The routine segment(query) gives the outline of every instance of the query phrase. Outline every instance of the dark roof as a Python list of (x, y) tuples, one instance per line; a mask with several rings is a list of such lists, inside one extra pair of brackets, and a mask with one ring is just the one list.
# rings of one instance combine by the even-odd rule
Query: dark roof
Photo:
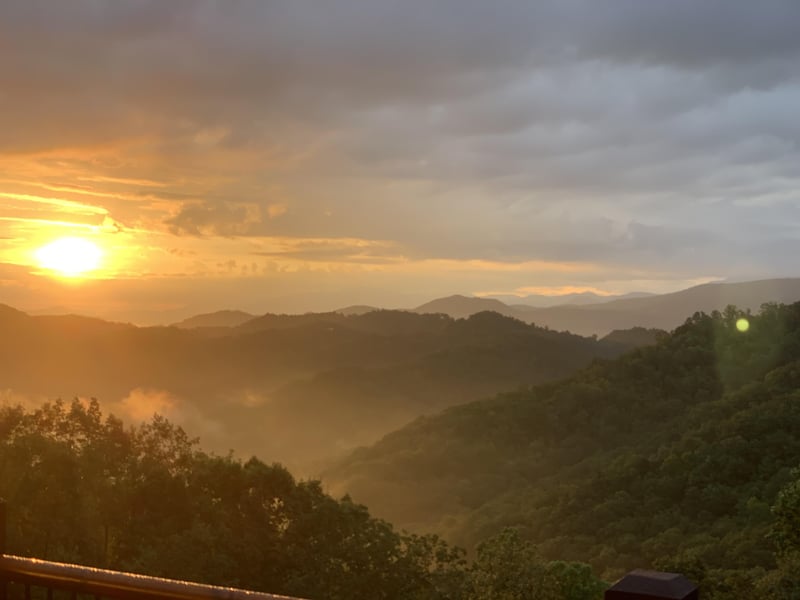
[(681, 574), (641, 570), (634, 570), (625, 576), (607, 591), (622, 592), (636, 594), (650, 595), (657, 598), (682, 600), (698, 588)]

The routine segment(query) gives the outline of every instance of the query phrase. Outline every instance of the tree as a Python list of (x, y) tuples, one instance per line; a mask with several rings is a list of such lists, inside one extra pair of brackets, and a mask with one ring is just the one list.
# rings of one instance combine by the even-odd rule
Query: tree
[(331, 600), (461, 600), (465, 566), (464, 552), (435, 537), (398, 534), (389, 523), (372, 517), (367, 509), (346, 497), (338, 501), (324, 493), (318, 481), (297, 481), (281, 465), (268, 465), (254, 458), (244, 462), (231, 455), (222, 457), (204, 453), (184, 431), (159, 416), (138, 427), (125, 427), (111, 416), (104, 421), (97, 402), (75, 402), (68, 408), (62, 402), (48, 403), (33, 412), (2, 406), (0, 415), (0, 495), (10, 500), (10, 551), (17, 554), (229, 586)]
[(800, 551), (800, 469), (795, 469), (792, 473), (794, 479), (781, 490), (772, 509), (775, 519), (770, 536), (775, 542), (779, 552), (783, 555)]
[(584, 563), (559, 561), (553, 561), (547, 564), (547, 571), (556, 581), (563, 600), (598, 600), (609, 585), (595, 577), (591, 567)]
[(472, 588), (469, 600), (554, 600), (558, 597), (556, 583), (549, 575), (537, 550), (533, 545), (523, 540), (516, 529), (508, 528), (478, 546), (477, 557), (470, 571)]

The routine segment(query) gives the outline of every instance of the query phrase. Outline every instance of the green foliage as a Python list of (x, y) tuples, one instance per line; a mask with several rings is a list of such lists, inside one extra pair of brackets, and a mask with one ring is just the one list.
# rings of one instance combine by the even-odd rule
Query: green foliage
[(496, 536), (479, 545), (477, 551), (477, 559), (473, 567), (471, 600), (531, 600), (536, 599), (549, 600), (558, 596), (557, 582), (552, 578), (535, 547), (521, 540), (517, 532), (512, 529), (506, 529)]
[(795, 470), (792, 475), (796, 478), (786, 485), (779, 493), (775, 504), (772, 510), (775, 516), (775, 522), (772, 527), (771, 536), (776, 543), (782, 554), (800, 552), (800, 471)]
[(766, 600), (800, 600), (800, 555), (794, 551), (793, 553), (785, 554), (779, 562), (778, 568), (766, 574), (756, 582), (753, 596)]
[(601, 341), (608, 344), (614, 343), (623, 345), (628, 348), (642, 347), (655, 344), (661, 339), (667, 336), (667, 332), (659, 329), (639, 327), (632, 327), (632, 328), (621, 330), (615, 330), (603, 337)]
[(483, 543), (477, 547), (477, 558), (470, 570), (471, 589), (468, 596), (469, 600), (599, 600), (607, 586), (595, 577), (588, 565), (561, 561), (546, 562), (534, 545), (522, 539), (517, 530), (508, 528)]
[(436, 590), (440, 579), (445, 584), (463, 564), (463, 556), (437, 539), (397, 534), (388, 523), (370, 517), (366, 509), (345, 498), (338, 501), (324, 494), (318, 482), (296, 482), (284, 468), (252, 459), (246, 462), (205, 454), (181, 430), (159, 416), (139, 427), (126, 429), (114, 417), (102, 418), (96, 401), (86, 404), (76, 401), (68, 407), (58, 401), (29, 413), (15, 407), (0, 410), (0, 494), (9, 501), (9, 551), (18, 554), (178, 578), (321, 598), (407, 598), (420, 589)]
[(608, 587), (607, 583), (600, 580), (595, 576), (590, 566), (584, 563), (557, 561), (553, 561), (548, 564), (548, 572), (555, 579), (562, 598), (566, 600), (596, 600), (602, 598), (604, 590)]

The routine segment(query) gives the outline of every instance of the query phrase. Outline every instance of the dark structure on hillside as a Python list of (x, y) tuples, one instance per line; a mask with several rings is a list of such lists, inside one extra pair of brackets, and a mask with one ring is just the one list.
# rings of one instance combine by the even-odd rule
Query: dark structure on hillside
[(604, 600), (698, 600), (699, 594), (697, 586), (680, 574), (640, 570), (634, 570), (619, 581), (605, 592)]

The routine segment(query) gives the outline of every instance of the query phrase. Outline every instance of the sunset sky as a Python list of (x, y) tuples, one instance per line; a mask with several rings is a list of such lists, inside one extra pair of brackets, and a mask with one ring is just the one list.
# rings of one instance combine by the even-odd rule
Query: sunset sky
[[(118, 319), (155, 323), (220, 308), (285, 312), (334, 309), (353, 303), (405, 308), (447, 294), (670, 291), (708, 280), (797, 276), (800, 237), (800, 2), (727, 0), (648, 2), (637, 0), (474, 1), (470, 0), (192, 1), (11, 1), (0, 2), (0, 302), (27, 310), (60, 308)], [(99, 269), (65, 278), (43, 266), (36, 251), (61, 237), (87, 238), (103, 251)]]

